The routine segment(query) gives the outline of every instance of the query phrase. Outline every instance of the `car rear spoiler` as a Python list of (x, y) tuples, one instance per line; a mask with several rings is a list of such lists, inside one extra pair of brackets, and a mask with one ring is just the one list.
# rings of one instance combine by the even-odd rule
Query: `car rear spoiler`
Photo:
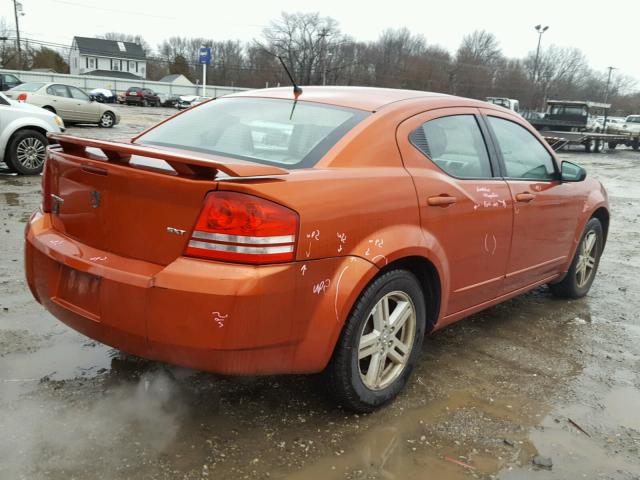
[(188, 154), (178, 150), (151, 147), (129, 143), (116, 142), (76, 137), (55, 133), (49, 133), (48, 137), (51, 143), (58, 143), (65, 153), (76, 155), (85, 156), (87, 148), (96, 148), (101, 150), (110, 162), (122, 164), (128, 164), (132, 156), (138, 156), (166, 161), (178, 174), (184, 175), (203, 176), (213, 178), (218, 171), (234, 177), (245, 177), (287, 175), (289, 171), (280, 167), (227, 158), (220, 156), (200, 153)]

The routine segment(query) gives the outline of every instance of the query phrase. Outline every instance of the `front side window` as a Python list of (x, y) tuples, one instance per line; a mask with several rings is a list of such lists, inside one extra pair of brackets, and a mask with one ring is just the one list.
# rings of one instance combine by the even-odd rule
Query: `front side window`
[(370, 113), (359, 110), (293, 100), (254, 98), (221, 98), (192, 109), (155, 128), (138, 138), (137, 143), (171, 147), (216, 154), (289, 168), (301, 168), (314, 166), (342, 136)]
[(505, 165), (507, 177), (517, 179), (550, 180), (557, 178), (554, 161), (551, 155), (531, 132), (514, 122), (500, 118), (489, 116), (488, 121), (494, 133)]
[(85, 93), (79, 89), (75, 87), (70, 86), (68, 87), (72, 97), (79, 100), (90, 101), (90, 97)]
[(430, 120), (411, 133), (410, 138), (411, 143), (443, 170), (450, 175), (459, 178), (492, 178), (492, 172), (488, 153), (482, 134), (475, 117), (471, 115), (456, 115)]
[(66, 86), (64, 85), (55, 84), (50, 86), (47, 88), (47, 92), (50, 96), (51, 95), (62, 97), (70, 97)]

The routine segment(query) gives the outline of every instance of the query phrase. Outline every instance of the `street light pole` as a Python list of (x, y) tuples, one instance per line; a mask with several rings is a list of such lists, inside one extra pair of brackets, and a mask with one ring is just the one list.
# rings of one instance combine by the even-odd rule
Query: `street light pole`
[(541, 40), (542, 34), (548, 30), (549, 26), (543, 26), (539, 24), (534, 27), (537, 32), (539, 36), (538, 40), (536, 53), (534, 65), (533, 80), (535, 84), (537, 78), (539, 57), (541, 44)]
[[(604, 101), (605, 105), (608, 99), (610, 83), (612, 75), (612, 71), (616, 69), (616, 67), (609, 66), (608, 69), (609, 70), (608, 75), (604, 98)], [(608, 114), (609, 109), (605, 108), (604, 120), (603, 125), (603, 132), (606, 133)]]
[(535, 102), (537, 77), (538, 77), (538, 68), (540, 52), (542, 34), (548, 30), (549, 26), (543, 26), (539, 24), (534, 27), (538, 34), (539, 35), (538, 40), (535, 59), (534, 64), (534, 69), (532, 79), (532, 104)]

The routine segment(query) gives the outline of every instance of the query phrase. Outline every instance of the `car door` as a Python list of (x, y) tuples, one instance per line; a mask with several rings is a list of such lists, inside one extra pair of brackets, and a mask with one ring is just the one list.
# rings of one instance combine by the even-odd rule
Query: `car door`
[(491, 110), (483, 110), (490, 131), (495, 143), (502, 170), (514, 203), (513, 239), (503, 292), (508, 293), (555, 276), (567, 262), (572, 249), (576, 229), (583, 201), (576, 193), (576, 184), (561, 183), (559, 169), (551, 149), (524, 121), (512, 116)]
[(498, 167), (491, 152), (492, 145), (486, 142), (487, 133), (478, 110), (473, 108), (447, 108), (426, 112), (404, 121), (398, 128), (398, 142), (405, 166), (413, 177), (420, 211), (421, 223), (426, 236), (433, 238), (446, 257), (447, 266), (443, 283), (445, 317), (456, 314), (493, 299), (501, 293), (510, 249), (513, 207), (508, 187), (497, 171)]
[(80, 121), (93, 122), (98, 122), (100, 115), (100, 107), (98, 102), (92, 101), (88, 95), (77, 87), (67, 86), (67, 87), (74, 102), (73, 106), (75, 114)]
[[(49, 102), (56, 112), (65, 122), (70, 121), (79, 121), (80, 119), (76, 116), (74, 108), (74, 103), (68, 90), (66, 85), (58, 84), (53, 84), (46, 87), (47, 99), (47, 103)], [(40, 98), (44, 100), (44, 96)]]

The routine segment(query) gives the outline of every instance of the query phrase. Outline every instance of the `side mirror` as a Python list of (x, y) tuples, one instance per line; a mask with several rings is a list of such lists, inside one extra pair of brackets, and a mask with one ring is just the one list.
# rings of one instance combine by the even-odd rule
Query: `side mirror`
[(561, 164), (561, 178), (562, 182), (580, 182), (586, 179), (587, 173), (585, 169), (573, 163), (564, 160)]

